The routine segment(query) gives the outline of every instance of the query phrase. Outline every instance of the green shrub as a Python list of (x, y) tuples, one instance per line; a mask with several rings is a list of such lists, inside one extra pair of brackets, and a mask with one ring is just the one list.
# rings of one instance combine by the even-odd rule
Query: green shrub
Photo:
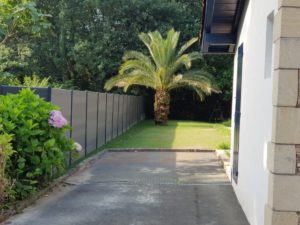
[(227, 150), (231, 149), (230, 148), (230, 143), (226, 143), (225, 142), (221, 143), (219, 146), (218, 144), (218, 149)]
[(72, 140), (66, 138), (65, 133), (70, 127), (58, 128), (51, 127), (48, 122), (51, 111), (57, 109), (57, 107), (35, 95), (30, 89), (24, 89), (18, 94), (14, 95), (0, 96), (0, 130), (13, 136), (11, 143), (15, 152), (9, 159), (7, 163), (7, 175), (13, 179), (13, 193), (16, 199), (22, 199), (33, 193), (38, 189), (46, 184), (54, 178), (53, 172), (63, 172), (66, 167), (65, 154), (73, 148), (74, 144)]
[(49, 86), (57, 88), (61, 88), (63, 86), (57, 83), (51, 82), (50, 81), (50, 77), (42, 78), (34, 74), (30, 76), (24, 76), (23, 78), (19, 78), (15, 76), (10, 74), (8, 75), (2, 75), (0, 72), (0, 85), (15, 86), (34, 87), (49, 87)]
[(222, 124), (227, 127), (231, 127), (231, 119), (224, 121)]
[(7, 134), (0, 134), (0, 209), (3, 208), (10, 192), (11, 183), (6, 174), (6, 169), (5, 171), (6, 165), (6, 163), (11, 155), (13, 154), (12, 146), (11, 144), (12, 136)]
[(31, 76), (25, 76), (23, 80), (23, 84), (22, 85), (26, 87), (46, 87), (50, 86), (50, 81), (49, 83), (50, 77), (41, 79), (42, 78), (40, 78), (36, 75), (35, 74)]
[(0, 74), (0, 85), (15, 86), (21, 86), (21, 82), (18, 80), (19, 79), (15, 77), (10, 75), (4, 76)]

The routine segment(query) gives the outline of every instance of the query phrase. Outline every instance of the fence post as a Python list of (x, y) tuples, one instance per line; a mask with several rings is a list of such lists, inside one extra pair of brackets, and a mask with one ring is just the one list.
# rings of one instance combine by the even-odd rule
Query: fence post
[(111, 135), (111, 139), (113, 139), (113, 135), (114, 123), (114, 94), (112, 94), (113, 99), (112, 100), (112, 124)]
[(98, 143), (99, 145), (98, 141), (99, 143), (98, 139), (99, 133), (99, 93), (97, 93), (97, 117), (95, 118), (97, 118), (96, 133), (96, 148), (98, 148)]
[(124, 95), (122, 95), (122, 135), (124, 132)]
[(119, 134), (119, 107), (120, 99), (120, 95), (118, 95), (118, 104), (117, 117), (117, 137)]
[(139, 121), (139, 97), (135, 96), (136, 106), (136, 123), (140, 122)]
[(46, 101), (51, 102), (52, 94), (52, 88), (49, 86), (47, 89), (47, 96)]
[(86, 113), (85, 118), (85, 158), (87, 154), (87, 122), (88, 108), (88, 91), (86, 91), (86, 111), (85, 115)]
[(104, 131), (105, 135), (105, 139), (104, 142), (106, 145), (107, 141), (107, 95), (109, 94), (105, 93), (105, 133)]
[[(73, 127), (73, 90), (71, 90), (71, 107), (70, 122), (70, 126)], [(72, 155), (70, 150), (69, 155), (69, 167), (72, 163)], [(73, 131), (71, 128), (70, 133), (70, 138), (74, 137), (73, 136)]]

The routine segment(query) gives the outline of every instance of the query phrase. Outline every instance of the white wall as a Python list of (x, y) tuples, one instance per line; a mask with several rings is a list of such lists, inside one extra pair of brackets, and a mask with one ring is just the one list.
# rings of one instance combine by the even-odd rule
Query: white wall
[[(276, 13), (277, 5), (277, 0), (250, 0), (241, 25), (238, 46), (244, 43), (244, 53), (242, 87), (241, 122), (240, 135), (239, 172), (238, 185), (233, 180), (233, 186), (242, 207), (251, 225), (264, 225), (264, 208), (267, 201), (268, 179), (268, 174), (266, 162), (267, 152), (267, 144), (271, 141), (272, 119), (272, 81), (273, 77), (272, 70), (265, 67), (272, 66), (268, 60), (264, 60), (271, 55), (266, 51), (267, 41), (271, 36), (267, 34), (267, 30), (271, 30), (267, 26), (268, 17), (272, 12)], [(234, 81), (236, 81), (237, 61), (237, 53), (235, 59), (235, 66)], [(235, 96), (233, 97), (233, 116), (235, 105)], [(236, 83), (234, 83), (234, 95)], [(265, 74), (268, 70), (270, 74)], [(270, 44), (268, 48), (270, 51)]]

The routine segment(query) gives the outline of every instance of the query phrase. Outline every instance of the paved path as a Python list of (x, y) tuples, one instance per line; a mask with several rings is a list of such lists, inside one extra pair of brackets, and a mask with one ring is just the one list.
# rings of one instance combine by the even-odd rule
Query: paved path
[(238, 203), (231, 186), (221, 168), (219, 167), (214, 153), (187, 153), (165, 152), (121, 152), (119, 153), (107, 153), (90, 168), (71, 177), (67, 181), (65, 186), (41, 200), (34, 206), (27, 209), (21, 214), (6, 223), (13, 225), (249, 225)]

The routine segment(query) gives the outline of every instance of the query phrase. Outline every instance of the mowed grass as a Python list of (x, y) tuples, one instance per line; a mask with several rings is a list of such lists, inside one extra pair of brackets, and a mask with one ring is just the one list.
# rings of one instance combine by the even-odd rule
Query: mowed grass
[(222, 124), (217, 124), (201, 122), (185, 121), (169, 121), (168, 126), (156, 126), (153, 121), (149, 120), (141, 122), (130, 129), (122, 135), (104, 145), (101, 149), (114, 148), (187, 148), (200, 149), (215, 150), (221, 143), (230, 143), (230, 129)]

